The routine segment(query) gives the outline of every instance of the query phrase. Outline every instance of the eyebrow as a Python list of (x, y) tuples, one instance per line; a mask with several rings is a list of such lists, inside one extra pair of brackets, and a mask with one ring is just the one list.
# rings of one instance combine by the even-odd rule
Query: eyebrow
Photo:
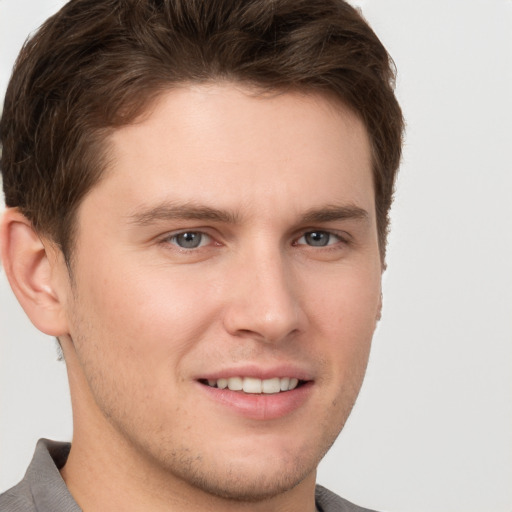
[[(160, 221), (177, 220), (204, 220), (222, 223), (235, 224), (240, 223), (240, 215), (236, 212), (214, 208), (204, 205), (200, 205), (189, 203), (178, 204), (170, 202), (166, 202), (156, 206), (138, 211), (128, 216), (129, 223), (141, 226), (146, 226)], [(354, 205), (328, 205), (324, 207), (310, 209), (300, 218), (299, 223), (303, 224), (316, 223), (322, 223), (343, 220), (368, 220), (369, 216), (368, 212), (362, 208)]]
[(144, 226), (160, 221), (175, 220), (206, 220), (224, 223), (234, 224), (238, 222), (238, 215), (229, 211), (214, 208), (202, 205), (196, 205), (191, 203), (177, 204), (166, 202), (155, 207), (143, 209), (132, 214), (128, 217), (129, 222), (137, 225)]
[(307, 210), (302, 219), (302, 223), (320, 223), (343, 220), (369, 220), (369, 212), (362, 208), (354, 205), (328, 205), (328, 206), (316, 209)]

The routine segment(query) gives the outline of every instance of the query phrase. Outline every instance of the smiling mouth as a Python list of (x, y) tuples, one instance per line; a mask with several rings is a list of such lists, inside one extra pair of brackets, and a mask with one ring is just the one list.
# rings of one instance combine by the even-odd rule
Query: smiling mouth
[(274, 394), (291, 391), (306, 383), (296, 378), (286, 377), (276, 377), (268, 379), (262, 379), (250, 377), (229, 377), (231, 378), (207, 379), (202, 379), (198, 381), (202, 384), (213, 388), (224, 389), (228, 389), (232, 391), (238, 391), (250, 394)]

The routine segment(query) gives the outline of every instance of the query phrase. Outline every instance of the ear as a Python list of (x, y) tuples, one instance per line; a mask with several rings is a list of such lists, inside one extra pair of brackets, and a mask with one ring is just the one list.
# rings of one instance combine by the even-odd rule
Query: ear
[(30, 221), (14, 207), (5, 211), (0, 224), (0, 244), (3, 266), (12, 289), (22, 307), (34, 325), (41, 331), (52, 336), (60, 336), (67, 333), (67, 324), (65, 310), (66, 283), (67, 279), (63, 280), (63, 271), (67, 277), (67, 269), (62, 255), (57, 248), (48, 243), (44, 243), (34, 230)]
[(381, 291), (379, 300), (377, 313), (376, 320), (377, 324), (381, 319), (382, 315), (383, 299), (382, 291)]

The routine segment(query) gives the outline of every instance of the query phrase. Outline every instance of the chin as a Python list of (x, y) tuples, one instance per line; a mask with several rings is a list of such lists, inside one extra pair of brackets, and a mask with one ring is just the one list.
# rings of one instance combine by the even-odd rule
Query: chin
[(228, 468), (205, 472), (203, 467), (188, 477), (188, 483), (206, 493), (224, 499), (241, 502), (259, 502), (271, 499), (289, 491), (315, 473), (316, 465), (308, 464), (307, 469), (301, 460), (296, 462), (293, 468), (283, 468), (274, 458), (271, 470), (261, 469), (255, 471), (255, 468), (243, 468), (232, 465)]
[[(240, 502), (261, 502), (286, 493), (308, 479), (314, 484), (317, 465), (336, 437), (335, 432), (331, 432), (319, 442), (319, 438), (299, 440), (300, 436), (296, 435), (288, 439), (267, 437), (260, 438), (257, 444), (253, 439), (249, 442), (251, 436), (231, 439), (231, 443), (216, 442), (213, 438), (211, 446), (203, 446), (203, 450), (192, 454), (189, 447), (183, 447), (165, 455), (162, 451), (152, 456), (158, 456), (165, 472), (173, 478), (177, 478), (187, 487), (198, 489), (211, 496), (215, 496), (222, 499)], [(160, 447), (165, 446), (163, 442)]]

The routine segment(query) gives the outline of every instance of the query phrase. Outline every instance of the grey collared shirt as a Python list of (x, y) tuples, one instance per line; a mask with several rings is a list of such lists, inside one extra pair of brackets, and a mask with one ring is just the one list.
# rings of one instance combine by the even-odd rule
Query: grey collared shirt
[(0, 496), (0, 512), (81, 512), (81, 510), (69, 492), (58, 470), (65, 465), (70, 449), (70, 444), (41, 439), (37, 444), (33, 458), (22, 481), (18, 484)]
[[(71, 445), (70, 444), (41, 439), (37, 444), (33, 458), (23, 479), (19, 484), (0, 495), (0, 512), (81, 512), (81, 509), (70, 494), (58, 470), (63, 467), (68, 457)], [(361, 508), (349, 502), (320, 486), (316, 487), (316, 501), (317, 509), (321, 512), (373, 512), (369, 510)]]

